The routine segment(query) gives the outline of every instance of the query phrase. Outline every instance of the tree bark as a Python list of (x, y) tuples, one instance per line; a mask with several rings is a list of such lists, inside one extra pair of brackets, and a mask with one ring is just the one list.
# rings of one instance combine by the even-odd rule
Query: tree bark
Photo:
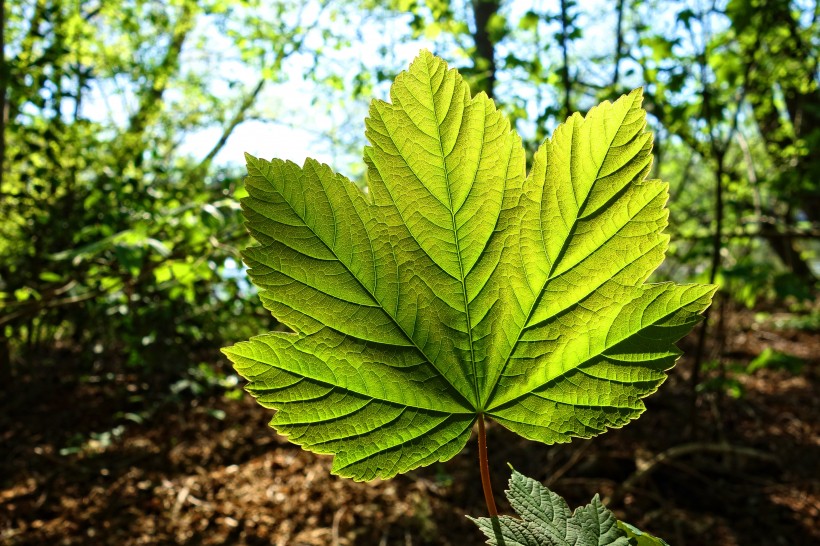
[(167, 48), (161, 64), (157, 67), (154, 77), (140, 93), (139, 105), (136, 111), (129, 120), (127, 132), (127, 136), (124, 140), (125, 147), (123, 151), (126, 155), (132, 157), (138, 165), (146, 144), (142, 139), (143, 133), (153, 120), (162, 107), (162, 99), (170, 79), (179, 66), (180, 55), (185, 41), (195, 25), (197, 8), (191, 1), (185, 1), (172, 31), (170, 43)]
[[(5, 170), (5, 133), (8, 117), (7, 99), (8, 79), (8, 72), (5, 51), (5, 0), (0, 0), (0, 199), (2, 199), (2, 192)], [(9, 339), (5, 334), (5, 327), (0, 332), (0, 382), (5, 385), (10, 383), (12, 376), (10, 357)]]
[(562, 56), (563, 62), (561, 70), (561, 78), (564, 91), (563, 110), (563, 118), (568, 118), (573, 112), (571, 100), (571, 79), (570, 79), (568, 55), (570, 18), (568, 12), (569, 8), (567, 0), (560, 0), (560, 17), (561, 23), (560, 44), (562, 51)]
[(495, 44), (490, 33), (489, 24), (493, 16), (497, 14), (500, 7), (500, 0), (472, 0), (472, 4), (476, 27), (473, 37), (476, 50), (476, 57), (474, 61), (474, 67), (479, 75), (478, 83), (480, 90), (485, 92), (490, 98), (494, 98), (494, 89), (496, 78)]
[(8, 111), (7, 104), (8, 72), (5, 51), (5, 0), (0, 0), (0, 197), (2, 197), (2, 192), (5, 169), (5, 143), (6, 145), (5, 133)]
[[(725, 156), (723, 150), (718, 150), (716, 155), (715, 186), (715, 230), (712, 241), (712, 252), (709, 276), (709, 283), (713, 284), (720, 269), (723, 237), (723, 218), (724, 208), (722, 179), (724, 172), (724, 160)], [(703, 314), (704, 318), (699, 331), (695, 359), (693, 365), (690, 385), (691, 393), (691, 410), (690, 421), (691, 431), (695, 431), (697, 419), (697, 388), (701, 379), (702, 364), (705, 354), (705, 348), (712, 306), (708, 306)], [(708, 93), (703, 100), (708, 101)]]
[(618, 86), (620, 78), (620, 64), (623, 54), (623, 15), (625, 7), (625, 0), (618, 0), (617, 13), (616, 38), (615, 55), (613, 71), (612, 87), (615, 88)]
[(10, 342), (4, 331), (0, 331), (0, 388), (11, 383), (13, 378), (10, 354)]

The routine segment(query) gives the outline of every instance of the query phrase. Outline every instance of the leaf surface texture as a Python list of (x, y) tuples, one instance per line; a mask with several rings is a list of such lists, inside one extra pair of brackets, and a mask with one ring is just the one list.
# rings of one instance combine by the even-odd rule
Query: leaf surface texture
[(460, 74), (426, 51), (392, 85), (389, 102), (374, 100), (366, 123), (367, 191), (310, 158), (301, 167), (291, 162), (248, 157), (247, 196), (242, 203), (248, 228), (258, 244), (245, 250), (244, 259), (264, 306), (293, 332), (270, 332), (224, 350), (261, 405), (277, 410), (271, 426), (308, 450), (335, 455), (333, 472), (359, 480), (383, 478), (456, 455), (466, 443), (479, 413), (528, 438), (548, 443), (595, 435), (636, 418), (644, 409), (641, 399), (655, 391), (680, 354), (674, 343), (691, 329), (711, 300), (714, 286), (644, 283), (663, 260), (667, 244), (667, 184), (645, 179), (651, 164), (651, 134), (646, 132), (640, 90), (569, 118), (537, 152), (528, 176), (521, 139), (484, 93), (473, 97)]
[[(625, 531), (626, 527), (622, 522), (618, 522), (612, 513), (600, 501), (597, 494), (590, 503), (571, 512), (565, 500), (538, 482), (513, 470), (506, 495), (512, 507), (521, 519), (508, 516), (501, 516), (497, 518), (471, 518), (488, 538), (487, 543), (492, 546), (627, 546), (638, 544), (629, 537), (638, 536)], [(641, 533), (636, 528), (629, 526), (634, 532)]]

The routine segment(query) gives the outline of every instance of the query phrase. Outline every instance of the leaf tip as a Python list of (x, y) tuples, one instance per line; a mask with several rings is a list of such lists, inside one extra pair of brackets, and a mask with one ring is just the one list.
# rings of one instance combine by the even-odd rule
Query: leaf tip
[(417, 54), (417, 58), (432, 58), (436, 56), (427, 48), (421, 48), (418, 55)]

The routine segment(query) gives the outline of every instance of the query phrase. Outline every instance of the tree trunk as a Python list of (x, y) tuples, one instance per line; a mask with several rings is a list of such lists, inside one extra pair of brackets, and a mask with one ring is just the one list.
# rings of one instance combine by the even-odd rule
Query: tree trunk
[(479, 90), (485, 92), (490, 98), (494, 98), (494, 88), (496, 77), (495, 44), (490, 33), (489, 24), (492, 18), (498, 11), (500, 7), (500, 0), (473, 0), (472, 4), (476, 26), (475, 32), (473, 36), (476, 52), (474, 63), (474, 68), (479, 76), (478, 81)]
[[(715, 189), (715, 231), (713, 235), (709, 280), (710, 285), (714, 283), (721, 266), (721, 254), (723, 239), (723, 227), (724, 205), (722, 180), (725, 168), (724, 161), (725, 156), (723, 152), (716, 150)], [(691, 378), (691, 405), (690, 426), (693, 433), (696, 429), (695, 425), (697, 420), (697, 388), (700, 382), (702, 366), (705, 355), (705, 348), (712, 305), (703, 312), (704, 318), (700, 328)], [(703, 99), (708, 101), (708, 94)], [(721, 301), (721, 306), (726, 302)]]
[(8, 337), (6, 337), (4, 333), (0, 332), (0, 392), (5, 387), (9, 385), (12, 379), (13, 374), (12, 373), (10, 349), (10, 345)]
[(7, 103), (8, 73), (5, 54), (5, 0), (0, 0), (0, 197), (2, 197), (2, 192), (5, 168), (5, 132), (8, 112)]
[(571, 100), (571, 79), (570, 79), (568, 55), (570, 18), (568, 12), (569, 8), (567, 0), (561, 0), (560, 5), (561, 32), (560, 37), (560, 44), (562, 51), (563, 64), (561, 70), (561, 78), (564, 91), (563, 110), (563, 117), (568, 118), (573, 112)]
[(613, 72), (612, 87), (617, 88), (620, 78), (620, 64), (623, 54), (623, 15), (625, 7), (625, 0), (618, 0), (617, 11), (616, 43), (615, 50), (615, 56), (613, 64)]

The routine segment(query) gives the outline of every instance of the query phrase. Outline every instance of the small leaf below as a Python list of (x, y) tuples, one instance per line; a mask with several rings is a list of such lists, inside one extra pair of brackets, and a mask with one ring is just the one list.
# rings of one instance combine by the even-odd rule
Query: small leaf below
[(565, 500), (538, 482), (513, 470), (506, 495), (512, 507), (521, 519), (508, 516), (493, 518), (471, 518), (488, 538), (487, 544), (494, 546), (670, 546), (665, 542), (645, 533), (628, 524), (618, 521), (610, 510), (604, 507), (597, 494), (590, 503), (571, 512)]

